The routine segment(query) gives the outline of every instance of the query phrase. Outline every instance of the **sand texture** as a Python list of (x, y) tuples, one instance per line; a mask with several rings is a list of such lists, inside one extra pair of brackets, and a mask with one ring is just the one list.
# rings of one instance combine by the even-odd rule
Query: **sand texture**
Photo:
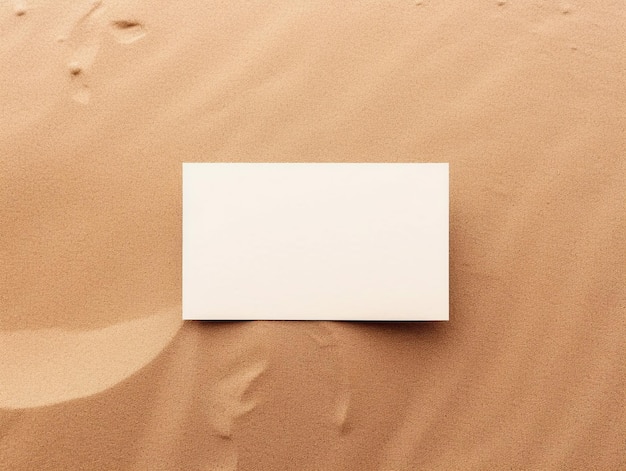
[[(620, 1), (425, 1), (319, 2), (310, 1), (160, 2), (108, 0), (2, 0), (0, 12), (0, 470), (292, 470), (296, 471), (535, 470), (626, 470), (626, 6)], [(181, 162), (450, 162), (450, 323), (240, 322), (181, 322)]]

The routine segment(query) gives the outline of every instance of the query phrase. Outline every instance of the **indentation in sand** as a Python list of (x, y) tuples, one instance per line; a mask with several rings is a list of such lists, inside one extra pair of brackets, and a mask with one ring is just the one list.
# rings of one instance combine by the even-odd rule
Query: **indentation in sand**
[(145, 36), (145, 27), (141, 22), (129, 19), (120, 19), (108, 20), (106, 8), (101, 1), (95, 1), (90, 7), (80, 18), (73, 23), (68, 34), (57, 38), (58, 43), (66, 44), (70, 50), (70, 56), (68, 62), (68, 71), (72, 81), (73, 92), (72, 96), (75, 101), (81, 104), (88, 104), (90, 100), (89, 72), (103, 44), (102, 35), (107, 28), (119, 44), (130, 44)]
[(100, 29), (101, 31), (101, 17), (103, 13), (102, 2), (98, 1), (91, 4), (90, 8), (72, 25), (69, 33), (65, 36), (58, 38), (59, 43), (67, 44), (70, 49), (70, 55), (67, 65), (69, 75), (71, 79), (72, 93), (72, 98), (77, 102), (84, 105), (89, 103), (91, 94), (90, 90), (88, 73), (90, 68), (94, 62), (101, 46)]
[(324, 322), (310, 324), (307, 329), (307, 334), (320, 348), (329, 350), (329, 353), (332, 357), (332, 362), (336, 367), (336, 383), (338, 388), (332, 418), (334, 425), (338, 427), (340, 433), (345, 433), (350, 430), (349, 413), (351, 401), (351, 387), (339, 349), (339, 344), (333, 333), (329, 323)]
[(351, 395), (348, 383), (345, 380), (346, 376), (344, 372), (342, 375), (342, 380), (340, 383), (340, 390), (337, 397), (335, 408), (335, 422), (341, 433), (346, 433), (352, 428), (348, 419), (351, 399)]
[(82, 45), (77, 48), (73, 54), (71, 59), (68, 63), (68, 71), (71, 77), (73, 84), (73, 99), (78, 102), (85, 105), (89, 103), (90, 97), (90, 88), (87, 82), (87, 78), (85, 75), (93, 63), (100, 48), (100, 43), (93, 40), (88, 43)]
[(83, 15), (79, 21), (79, 23), (82, 22), (95, 15), (102, 5), (102, 1), (100, 0), (95, 0), (91, 5), (90, 9)]
[(142, 23), (132, 20), (115, 20), (110, 22), (110, 30), (117, 41), (123, 44), (130, 44), (140, 39), (145, 36), (145, 29)]
[(214, 428), (219, 436), (227, 439), (231, 438), (234, 423), (240, 417), (254, 409), (257, 403), (255, 399), (246, 399), (246, 394), (251, 388), (255, 382), (263, 373), (267, 369), (267, 360), (260, 360), (241, 367), (234, 367), (230, 369), (230, 373), (218, 381), (213, 392), (211, 406), (213, 409), (212, 420)]
[(114, 386), (143, 367), (156, 357), (173, 338), (182, 323), (179, 309), (171, 309), (149, 317), (137, 319), (97, 330), (74, 331), (55, 328), (47, 329), (0, 332), (0, 408), (29, 408), (49, 405), (95, 394)]
[(22, 0), (15, 0), (13, 3), (13, 10), (16, 16), (21, 16), (25, 15), (27, 11), (27, 7), (24, 1)]

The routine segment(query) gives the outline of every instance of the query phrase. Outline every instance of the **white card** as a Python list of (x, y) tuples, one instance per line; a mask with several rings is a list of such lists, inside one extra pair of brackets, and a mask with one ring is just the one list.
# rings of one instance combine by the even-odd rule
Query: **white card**
[(411, 320), (449, 320), (449, 194), (448, 163), (183, 163), (183, 319), (212, 320), (367, 320), (388, 321)]

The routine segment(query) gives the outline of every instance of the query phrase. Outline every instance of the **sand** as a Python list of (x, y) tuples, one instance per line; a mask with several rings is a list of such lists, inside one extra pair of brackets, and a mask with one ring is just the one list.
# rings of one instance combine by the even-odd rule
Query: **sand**
[[(4, 0), (0, 5), (0, 270), (0, 469), (5, 470), (471, 470), (626, 470), (626, 162), (625, 6), (620, 2), (483, 2), (387, 1), (338, 3), (293, 1), (189, 2)], [(451, 321), (446, 323), (180, 322), (181, 168), (182, 161), (451, 162)]]

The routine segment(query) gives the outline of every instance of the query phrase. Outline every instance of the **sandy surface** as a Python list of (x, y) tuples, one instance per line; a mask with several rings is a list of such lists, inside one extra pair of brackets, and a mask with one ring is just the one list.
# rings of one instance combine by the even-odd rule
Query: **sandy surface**
[[(624, 213), (626, 186), (626, 8), (622, 2), (404, 1), (349, 2), (261, 1), (218, 2), (74, 1), (0, 1), (0, 421), (0, 470), (456, 470), (626, 470), (626, 220)], [(180, 322), (181, 168), (182, 161), (388, 161), (451, 162), (451, 322), (413, 324), (268, 322), (214, 323)]]

